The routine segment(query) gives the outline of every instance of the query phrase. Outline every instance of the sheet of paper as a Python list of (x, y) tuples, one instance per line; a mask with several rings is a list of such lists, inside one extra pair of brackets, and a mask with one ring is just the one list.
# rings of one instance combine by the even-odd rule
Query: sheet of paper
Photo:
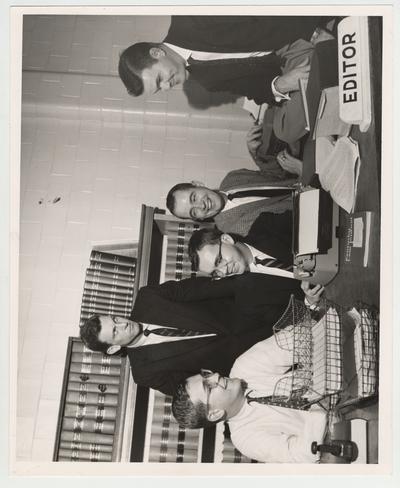
[(314, 129), (313, 138), (334, 135), (341, 136), (348, 135), (351, 127), (351, 125), (341, 120), (339, 116), (339, 97), (338, 86), (324, 89), (321, 95), (320, 102), (318, 110), (316, 123)]
[(304, 254), (317, 253), (318, 249), (317, 245), (318, 241), (318, 225), (319, 203), (319, 190), (309, 190), (311, 191), (306, 191), (300, 194), (299, 203), (299, 221), (298, 252), (300, 255)]
[(357, 217), (359, 218), (354, 218), (353, 223), (353, 239), (352, 246), (354, 247), (361, 248), (363, 245), (363, 232), (364, 228), (363, 219), (362, 217)]
[(335, 138), (332, 136), (321, 137), (316, 137), (316, 146), (315, 169), (315, 173), (319, 174), (323, 173), (326, 169), (327, 162), (331, 154), (335, 148)]
[(333, 200), (340, 206), (349, 213), (353, 211), (355, 203), (358, 180), (361, 160), (360, 159), (358, 146), (357, 142), (348, 137), (344, 136), (337, 140), (334, 148), (327, 157), (319, 176), (322, 187), (331, 194)]

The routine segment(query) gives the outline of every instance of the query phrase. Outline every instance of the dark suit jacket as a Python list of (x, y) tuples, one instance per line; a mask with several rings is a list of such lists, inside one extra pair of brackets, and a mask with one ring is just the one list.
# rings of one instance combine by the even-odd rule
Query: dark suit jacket
[(258, 250), (267, 254), (281, 261), (286, 265), (293, 265), (292, 240), (293, 217), (291, 211), (286, 212), (278, 215), (267, 212), (260, 214), (253, 224), (248, 234), (245, 238), (239, 238), (238, 240), (250, 245)]
[(179, 281), (170, 281), (160, 285), (144, 287), (140, 289), (131, 314), (132, 320), (146, 323), (183, 328), (217, 334), (217, 336), (208, 338), (197, 338), (127, 349), (134, 381), (141, 385), (148, 386), (167, 394), (173, 394), (178, 384), (188, 377), (199, 372), (200, 368), (209, 368), (227, 376), (234, 361), (241, 354), (257, 342), (271, 336), (274, 323), (278, 320), (286, 308), (292, 293), (301, 298), (303, 294), (296, 280), (246, 273), (246, 274), (212, 282), (209, 278), (196, 278)]
[[(298, 39), (309, 40), (313, 32), (323, 18), (315, 16), (302, 17), (290, 16), (172, 16), (170, 29), (164, 41), (187, 49), (209, 52), (235, 52), (274, 51)], [(270, 104), (276, 103), (270, 87), (273, 79), (281, 74), (282, 59), (273, 53), (267, 56), (238, 60), (210, 61), (192, 65), (190, 69), (191, 76), (209, 91), (225, 91), (252, 99), (259, 104), (266, 102)]]

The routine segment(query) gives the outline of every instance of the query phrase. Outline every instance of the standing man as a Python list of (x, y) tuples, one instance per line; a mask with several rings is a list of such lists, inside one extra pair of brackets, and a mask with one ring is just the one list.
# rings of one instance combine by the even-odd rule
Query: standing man
[(209, 91), (226, 91), (255, 100), (259, 104), (264, 103), (273, 104), (285, 102), (279, 111), (274, 115), (274, 132), (279, 139), (290, 143), (300, 138), (305, 132), (303, 121), (299, 122), (299, 113), (302, 109), (300, 96), (296, 95), (296, 100), (290, 100), (290, 94), (299, 90), (298, 81), (308, 77), (313, 43), (333, 36), (317, 26), (332, 18), (280, 16), (172, 16), (169, 32), (162, 43), (138, 43), (130, 46), (121, 55), (119, 65), (119, 75), (130, 94), (137, 96), (143, 93), (153, 94), (160, 90), (168, 90), (177, 84), (181, 84), (188, 78), (188, 74)]

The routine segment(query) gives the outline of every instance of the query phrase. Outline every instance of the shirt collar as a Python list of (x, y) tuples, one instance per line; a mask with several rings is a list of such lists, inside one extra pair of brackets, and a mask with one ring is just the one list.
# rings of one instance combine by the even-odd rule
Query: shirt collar
[(170, 48), (172, 50), (186, 60), (186, 64), (190, 55), (191, 57), (192, 51), (175, 45), (169, 43), (165, 43), (165, 41), (163, 44)]

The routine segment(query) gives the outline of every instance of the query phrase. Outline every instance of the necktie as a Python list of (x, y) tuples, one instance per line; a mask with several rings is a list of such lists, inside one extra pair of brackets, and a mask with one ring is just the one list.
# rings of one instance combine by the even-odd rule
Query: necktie
[(149, 329), (144, 330), (143, 333), (146, 336), (153, 334), (166, 337), (187, 337), (192, 336), (205, 335), (205, 332), (194, 331), (186, 329), (179, 329), (162, 327), (158, 327), (151, 330)]
[(289, 271), (293, 271), (293, 265), (286, 265), (277, 259), (273, 258), (269, 258), (261, 259), (257, 257), (255, 257), (255, 263), (256, 265), (260, 265), (279, 268), (285, 270)]
[(255, 402), (262, 404), (276, 406), (301, 410), (308, 410), (310, 407), (309, 400), (302, 398), (294, 398), (288, 399), (287, 397), (279, 395), (275, 396), (251, 397), (247, 396), (252, 392), (249, 392), (246, 397), (248, 403)]
[(286, 196), (291, 194), (293, 190), (289, 189), (278, 189), (272, 188), (270, 189), (259, 189), (240, 191), (228, 194), (228, 200), (232, 200), (236, 198), (255, 197), (262, 197), (269, 198), (273, 197)]

